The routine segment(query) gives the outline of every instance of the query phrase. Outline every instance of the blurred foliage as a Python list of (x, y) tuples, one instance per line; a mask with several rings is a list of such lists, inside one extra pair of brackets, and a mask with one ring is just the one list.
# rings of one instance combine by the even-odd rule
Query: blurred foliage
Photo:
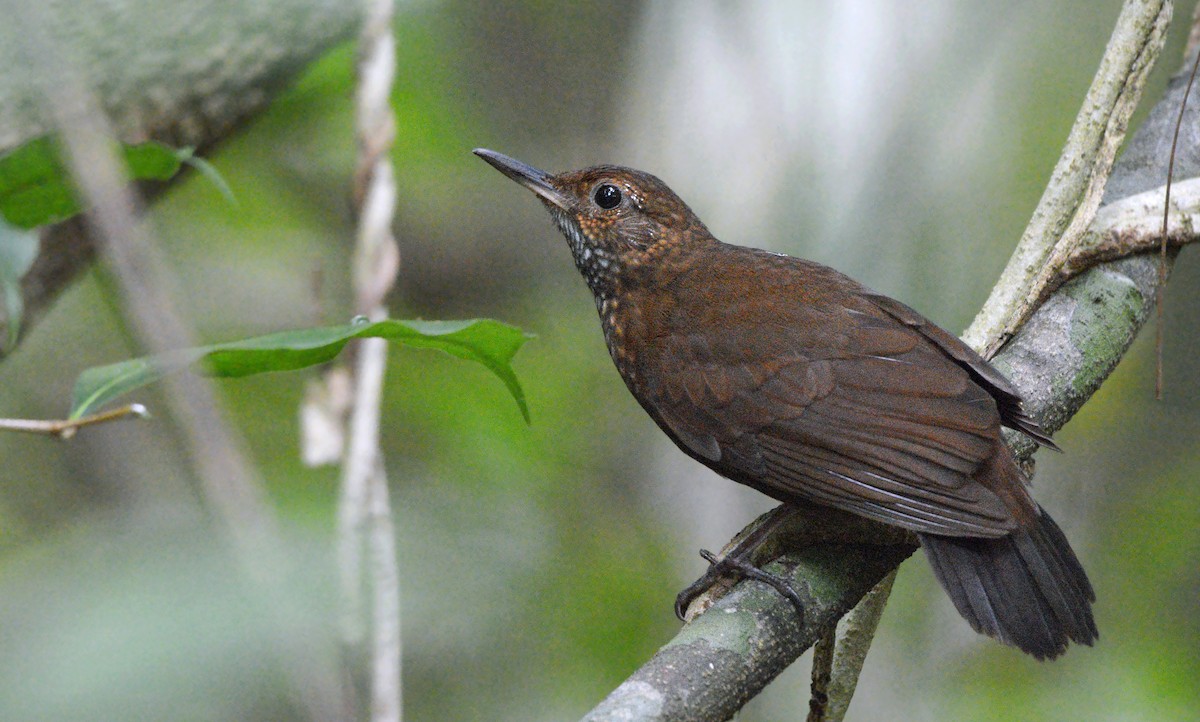
[[(398, 236), (402, 250), (401, 286), (391, 314), (402, 319), (495, 316), (538, 334), (512, 365), (525, 383), (532, 427), (484, 370), (433, 354), (393, 354), (387, 378), (384, 442), (401, 543), (406, 719), (560, 720), (579, 717), (673, 634), (672, 596), (702, 565), (685, 537), (719, 545), (754, 515), (733, 504), (718, 524), (682, 530), (679, 509), (728, 483), (707, 478), (671, 448), (622, 386), (599, 334), (591, 298), (543, 211), (468, 152), (492, 147), (551, 170), (612, 161), (641, 166), (664, 177), (725, 240), (771, 247), (821, 259), (957, 328), (975, 313), (1043, 188), (1120, 6), (1117, 1), (985, 6), (940, 0), (912, 19), (886, 2), (731, 6), (430, 2), (406, 5), (398, 25)], [(265, 644), (264, 611), (254, 607), (198, 506), (178, 440), (167, 419), (88, 430), (69, 442), (0, 435), (0, 719), (288, 719), (295, 716)], [(1039, 457), (1038, 498), (1062, 522), (1098, 588), (1099, 645), (1042, 665), (973, 634), (948, 603), (920, 558), (905, 565), (849, 719), (1175, 719), (1200, 706), (1200, 266), (1184, 253), (1168, 295), (1168, 401), (1152, 402), (1151, 344), (1139, 340), (1126, 363), (1057, 439), (1068, 453)], [(209, 342), (345, 320), (349, 315), (352, 47), (341, 47), (316, 64), (261, 117), (209, 157), (239, 204), (234, 208), (212, 185), (187, 179), (155, 204), (152, 221), (181, 278), (176, 291)], [(298, 461), (298, 409), (310, 371), (222, 381), (221, 388), (286, 524), (297, 562), (295, 598), (311, 612), (311, 634), (332, 633), (331, 553), (337, 473)], [(0, 371), (0, 412), (6, 417), (64, 415), (72, 378), (85, 367), (137, 356), (114, 309), (107, 277), (98, 269), (59, 302)], [(771, 176), (757, 169), (751, 193), (714, 173), (721, 158), (759, 169), (755, 135), (716, 128), (747, 105), (706, 92), (717, 73), (728, 73), (735, 89), (756, 89), (776, 67), (793, 86), (851, 77), (902, 88), (892, 105), (870, 105), (875, 98), (828, 81), (830, 96), (871, 110), (850, 124), (821, 95), (801, 103), (812, 125), (801, 123), (786, 170)], [(797, 718), (806, 705), (807, 667), (797, 664), (741, 715), (742, 720)], [(874, 56), (855, 43), (891, 49), (867, 67), (831, 63), (800, 79), (763, 38), (862, 63)], [(684, 124), (667, 123), (674, 88), (709, 108)], [(750, 106), (752, 118), (781, 124), (785, 110), (769, 92)], [(1154, 98), (1179, 54), (1181, 22), (1147, 97)], [(704, 62), (680, 63), (662, 83), (656, 50)], [(664, 486), (664, 468), (678, 466), (689, 487)], [(776, 6), (793, 14), (770, 23), (754, 14)], [(153, 387), (137, 394), (152, 410), (163, 408)], [(846, 154), (871, 149), (861, 169)]]
[[(0, 215), (12, 225), (27, 229), (60, 221), (79, 212), (80, 202), (73, 187), (57, 141), (50, 137), (40, 137), (0, 156)], [(177, 173), (183, 161), (191, 156), (191, 150), (177, 151), (155, 142), (121, 146), (120, 152), (130, 179), (167, 180)]]

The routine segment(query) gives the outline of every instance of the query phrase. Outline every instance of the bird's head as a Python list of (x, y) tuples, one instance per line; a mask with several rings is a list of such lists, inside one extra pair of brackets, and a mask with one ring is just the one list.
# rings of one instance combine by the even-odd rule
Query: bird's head
[(598, 297), (611, 290), (615, 281), (622, 273), (653, 261), (668, 250), (710, 236), (701, 221), (667, 185), (653, 175), (625, 167), (604, 165), (553, 175), (491, 150), (477, 149), (473, 152), (508, 177), (536, 194), (549, 210), (560, 230), (566, 236), (577, 266)]

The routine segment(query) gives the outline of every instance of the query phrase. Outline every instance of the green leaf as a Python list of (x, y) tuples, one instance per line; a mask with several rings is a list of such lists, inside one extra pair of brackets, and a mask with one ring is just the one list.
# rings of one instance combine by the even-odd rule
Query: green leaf
[(0, 157), (0, 212), (11, 224), (26, 229), (71, 216), (78, 212), (78, 203), (67, 181), (67, 172), (60, 159), (59, 152), (50, 137), (40, 137)]
[(35, 232), (18, 229), (6, 223), (0, 217), (0, 303), (2, 303), (7, 326), (7, 342), (4, 346), (9, 349), (14, 347), (19, 334), (21, 318), (23, 313), (23, 304), (20, 288), (20, 281), (36, 259), (38, 244), (38, 238)]
[(191, 157), (191, 149), (182, 149), (178, 151), (162, 144), (154, 142), (141, 143), (143, 144), (122, 146), (122, 151), (131, 178), (135, 179), (168, 180), (178, 172), (185, 157)]
[[(81, 205), (56, 141), (49, 136), (43, 136), (25, 144), (0, 157), (0, 215), (12, 225), (27, 229), (63, 220), (80, 212)], [(150, 142), (137, 145), (122, 146), (121, 151), (132, 179), (167, 180), (177, 173), (182, 162), (178, 152), (162, 144)]]
[(437, 349), (460, 358), (480, 363), (502, 380), (518, 405), (526, 422), (530, 419), (523, 392), (511, 366), (515, 353), (531, 336), (514, 327), (488, 318), (460, 321), (415, 321), (387, 320), (369, 323), (288, 331), (237, 341), (177, 351), (162, 356), (141, 358), (86, 370), (76, 379), (70, 419), (79, 418), (122, 395), (160, 379), (166, 374), (190, 367), (199, 372), (219, 377), (240, 377), (264, 372), (294, 370), (327, 362), (336, 357), (349, 341), (355, 338), (377, 337), (419, 348)]

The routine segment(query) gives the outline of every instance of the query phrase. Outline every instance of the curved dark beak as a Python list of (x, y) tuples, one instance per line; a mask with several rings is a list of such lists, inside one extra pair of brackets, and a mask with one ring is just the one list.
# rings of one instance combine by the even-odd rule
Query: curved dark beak
[(565, 210), (570, 206), (570, 199), (551, 184), (551, 174), (500, 153), (488, 149), (478, 148), (472, 152), (481, 158), (506, 176), (536, 194), (546, 202)]

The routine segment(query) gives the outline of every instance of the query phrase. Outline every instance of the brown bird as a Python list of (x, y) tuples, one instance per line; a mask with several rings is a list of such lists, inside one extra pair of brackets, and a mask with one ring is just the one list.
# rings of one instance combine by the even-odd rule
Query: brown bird
[(1091, 609), (1095, 592), (1059, 526), (1030, 497), (1023, 474), (1001, 436), (1001, 425), (1017, 429), (1046, 446), (1054, 444), (1022, 409), (1021, 400), (1009, 381), (966, 344), (898, 301), (876, 293), (830, 267), (781, 254), (723, 243), (715, 238), (691, 209), (657, 177), (633, 169), (604, 165), (554, 176), (494, 151), (478, 149), (473, 152), (539, 197), (566, 238), (577, 266), (593, 292), (609, 351), (629, 390), (659, 426), (688, 455), (726, 477), (786, 502), (826, 505), (915, 532), (942, 586), (972, 627), (1043, 660), (1063, 653), (1069, 640), (1090, 645), (1098, 636)]

